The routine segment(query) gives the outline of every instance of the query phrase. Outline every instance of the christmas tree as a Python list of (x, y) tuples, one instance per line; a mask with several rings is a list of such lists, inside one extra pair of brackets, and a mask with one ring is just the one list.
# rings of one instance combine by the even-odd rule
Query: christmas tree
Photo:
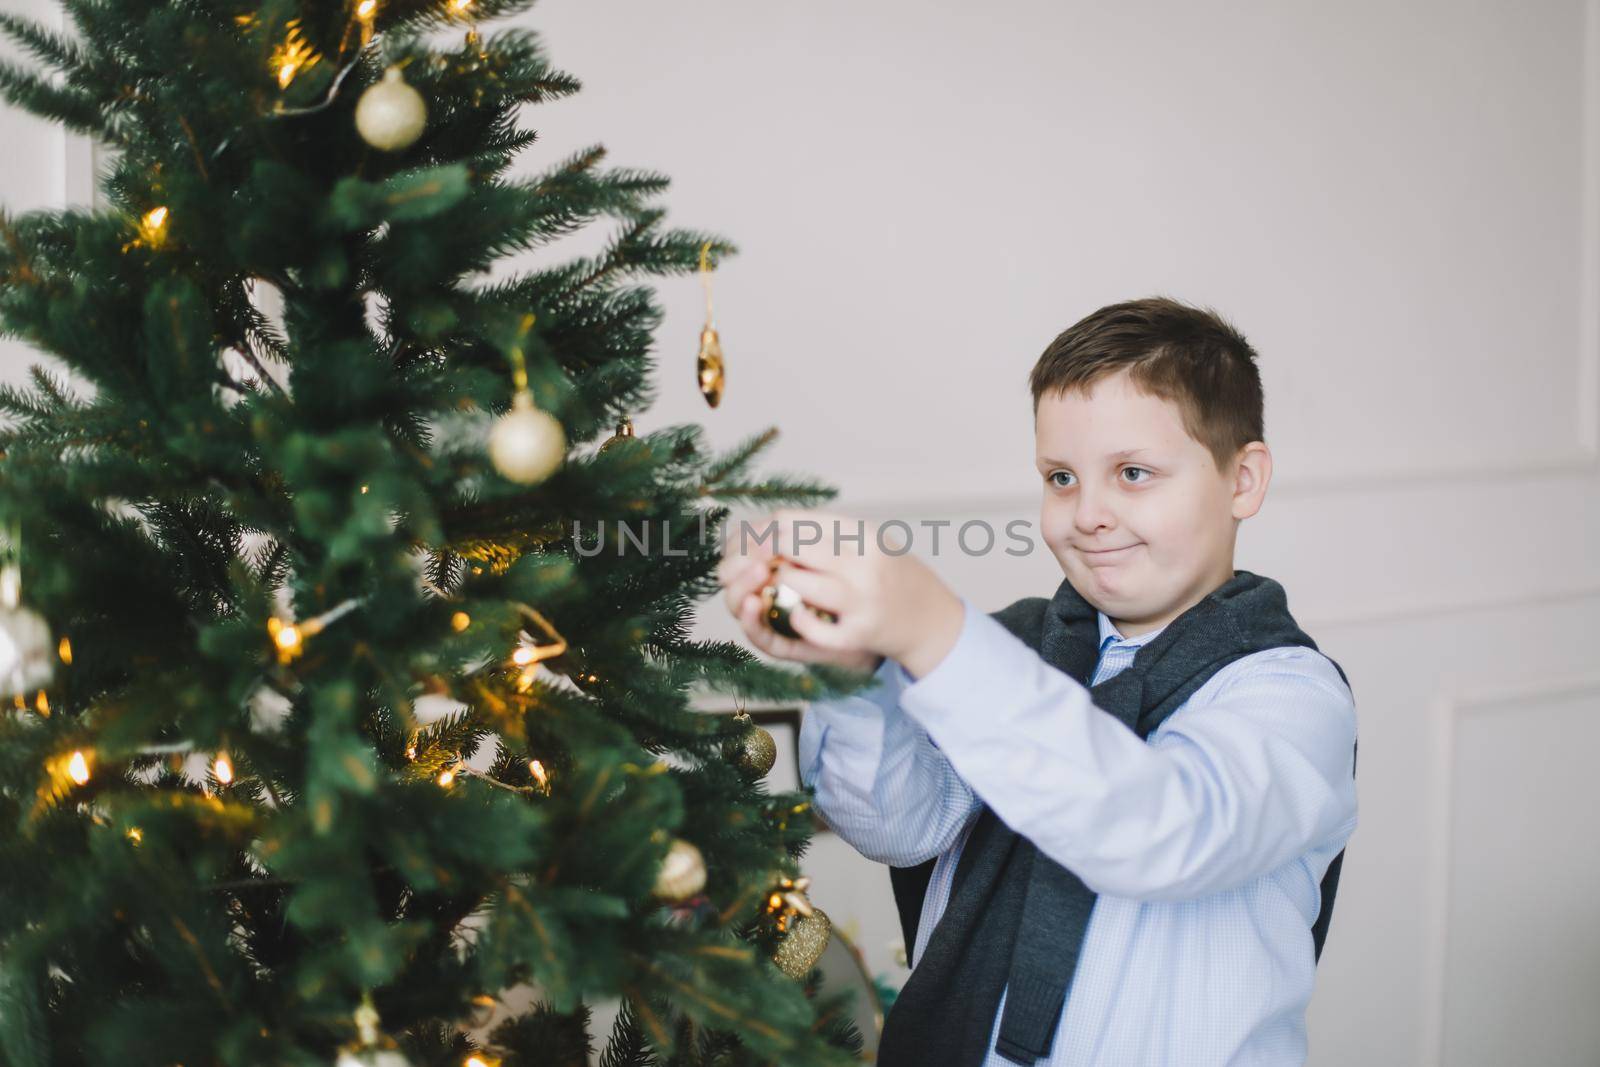
[[(653, 401), (655, 295), (640, 278), (709, 274), (734, 248), (720, 237), (664, 227), (659, 174), (604, 167), (602, 147), (542, 163), (521, 108), (577, 91), (528, 29), (489, 25), (530, 5), (492, 0), (64, 0), (72, 33), (1, 15), (0, 28), (33, 58), (0, 64), (0, 91), (11, 103), (103, 144), (102, 207), (0, 214), (0, 327), (56, 361), (0, 392), (0, 598), (0, 1064), (563, 1064), (603, 1065), (852, 1063), (861, 1038), (816, 991), (827, 917), (809, 907), (798, 865), (811, 831), (805, 793), (768, 790), (772, 740), (747, 719), (695, 711), (693, 689), (752, 699), (805, 698), (863, 682), (823, 668), (783, 669), (732, 643), (691, 639), (695, 605), (716, 590), (715, 567), (734, 506), (818, 503), (834, 491), (804, 478), (751, 473), (771, 430), (719, 452), (692, 423), (634, 435), (630, 419)], [(601, 251), (487, 278), (491, 266), (594, 224), (612, 227)], [(697, 371), (713, 407), (722, 392), (719, 340), (708, 322)], [(590, 1033), (597, 1002), (621, 1005), (608, 1033)], [(518, 152), (540, 163), (532, 177), (511, 174)]]

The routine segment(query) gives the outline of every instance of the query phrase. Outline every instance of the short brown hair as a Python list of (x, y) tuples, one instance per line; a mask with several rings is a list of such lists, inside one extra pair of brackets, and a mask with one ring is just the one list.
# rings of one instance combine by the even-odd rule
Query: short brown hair
[(1140, 390), (1177, 404), (1187, 433), (1211, 452), (1218, 470), (1223, 471), (1246, 443), (1264, 439), (1263, 395), (1254, 351), (1242, 334), (1213, 310), (1196, 308), (1159, 296), (1108, 305), (1088, 315), (1057, 336), (1038, 359), (1029, 378), (1035, 414), (1043, 394), (1074, 389), (1087, 394), (1095, 383), (1126, 368)]

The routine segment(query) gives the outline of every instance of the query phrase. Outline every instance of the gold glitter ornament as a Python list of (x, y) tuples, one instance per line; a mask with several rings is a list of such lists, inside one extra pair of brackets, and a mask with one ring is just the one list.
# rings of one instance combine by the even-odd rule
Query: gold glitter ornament
[(700, 251), (699, 268), (706, 294), (706, 322), (702, 330), (697, 358), (697, 375), (700, 391), (712, 408), (717, 408), (724, 390), (725, 376), (723, 354), (718, 333), (714, 325), (711, 280), (711, 269), (709, 263), (710, 242), (705, 242)]
[(673, 841), (658, 873), (653, 890), (655, 896), (666, 901), (681, 901), (700, 892), (705, 887), (707, 874), (703, 858), (698, 848), (688, 841), (678, 838)]
[(735, 712), (734, 719), (748, 725), (746, 731), (729, 745), (729, 757), (744, 774), (752, 778), (764, 777), (776, 763), (777, 747), (772, 734), (754, 723), (748, 712), (741, 707)]
[(803, 980), (818, 963), (829, 941), (831, 934), (831, 919), (820, 909), (813, 907), (810, 915), (798, 917), (775, 951), (773, 960), (784, 974), (797, 981)]
[(774, 961), (785, 974), (796, 980), (802, 980), (820, 959), (831, 934), (831, 921), (823, 911), (810, 904), (806, 894), (811, 879), (803, 876), (797, 879), (780, 877), (775, 888), (768, 893), (766, 913), (775, 917), (774, 926), (781, 938), (773, 957)]
[(383, 151), (398, 151), (408, 147), (419, 138), (426, 124), (426, 106), (421, 94), (404, 81), (399, 66), (391, 66), (385, 72), (382, 79), (363, 92), (356, 106), (355, 121), (360, 136), (370, 145)]
[(522, 389), (515, 392), (511, 411), (496, 420), (489, 437), (489, 454), (497, 470), (509, 480), (526, 485), (541, 482), (561, 466), (566, 450), (565, 434), (561, 423), (547, 412), (537, 407), (529, 390)]

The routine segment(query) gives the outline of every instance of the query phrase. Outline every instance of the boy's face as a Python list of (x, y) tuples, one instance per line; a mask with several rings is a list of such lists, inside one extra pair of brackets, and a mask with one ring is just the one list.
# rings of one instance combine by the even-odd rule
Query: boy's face
[(1270, 456), (1262, 442), (1251, 442), (1228, 471), (1219, 472), (1209, 451), (1185, 431), (1177, 405), (1142, 392), (1123, 370), (1096, 383), (1087, 396), (1076, 391), (1042, 395), (1035, 413), (1036, 465), (1043, 484), (1041, 533), (1074, 588), (1130, 637), (1162, 627), (1232, 577), (1236, 522), (1258, 511), (1271, 472)]

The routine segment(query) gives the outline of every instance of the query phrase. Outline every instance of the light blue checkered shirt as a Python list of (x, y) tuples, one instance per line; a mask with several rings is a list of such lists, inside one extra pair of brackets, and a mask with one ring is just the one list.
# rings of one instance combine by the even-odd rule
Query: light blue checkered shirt
[[(1300, 646), (1269, 649), (1237, 659), (1209, 679), (1145, 741), (1091, 703), (1087, 690), (965, 599), (962, 631), (953, 649), (921, 680), (887, 659), (867, 692), (809, 706), (799, 739), (802, 780), (832, 828), (865, 857), (907, 867), (937, 857), (910, 957), (914, 967), (944, 909), (962, 848), (984, 801), (1009, 825), (1099, 893), (1051, 1052), (1037, 1067), (1080, 1065), (1268, 1065), (1303, 1064), (1307, 1051), (1305, 1013), (1316, 973), (1310, 928), (1320, 909), (1320, 879), (1357, 824), (1352, 762), (1356, 725), (1353, 696), (1327, 657)], [(1100, 612), (1101, 652), (1092, 685), (1118, 674), (1160, 630), (1125, 639)], [(992, 1050), (1005, 1000), (1001, 998), (983, 1067), (1015, 1067)]]

